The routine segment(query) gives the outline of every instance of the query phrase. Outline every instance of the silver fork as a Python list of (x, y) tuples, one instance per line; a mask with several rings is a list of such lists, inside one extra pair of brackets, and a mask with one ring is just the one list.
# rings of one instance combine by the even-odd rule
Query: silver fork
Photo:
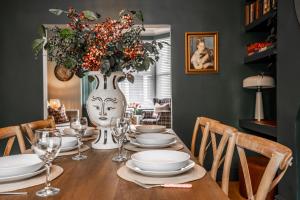
[(25, 192), (0, 192), (0, 195), (26, 195), (29, 193)]
[(145, 184), (140, 182), (136, 180), (132, 180), (133, 182), (142, 187), (146, 189), (148, 189), (156, 187), (161, 187), (176, 188), (191, 188), (192, 186), (192, 184)]

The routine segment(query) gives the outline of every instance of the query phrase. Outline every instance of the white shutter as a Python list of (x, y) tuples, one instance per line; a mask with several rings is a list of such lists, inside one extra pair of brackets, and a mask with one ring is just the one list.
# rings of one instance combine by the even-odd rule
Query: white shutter
[[(159, 51), (160, 53), (159, 58), (160, 56), (160, 58), (156, 65), (156, 97), (159, 98), (171, 98), (171, 46), (169, 45), (164, 44), (163, 48)], [(170, 37), (166, 37), (168, 38), (157, 39), (158, 42), (166, 42), (171, 45), (170, 41)]]

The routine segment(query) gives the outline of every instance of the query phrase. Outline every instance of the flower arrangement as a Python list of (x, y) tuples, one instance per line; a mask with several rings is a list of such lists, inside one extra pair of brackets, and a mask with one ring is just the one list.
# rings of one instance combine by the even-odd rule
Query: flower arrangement
[[(142, 31), (146, 31), (143, 24), (143, 16), (141, 11), (134, 11), (122, 10), (119, 14), (119, 19), (106, 18), (105, 20), (100, 21), (101, 15), (92, 11), (87, 10), (79, 12), (72, 8), (67, 9), (69, 10), (53, 9), (48, 10), (53, 14), (58, 15), (66, 14), (70, 21), (67, 27), (61, 27), (47, 28), (47, 41), (45, 37), (46, 33), (46, 28), (42, 26), (42, 38), (34, 39), (33, 46), (34, 53), (36, 57), (43, 47), (47, 51), (49, 60), (72, 70), (80, 78), (84, 76), (87, 71), (99, 71), (108, 76), (113, 72), (118, 71), (125, 72), (127, 79), (131, 82), (135, 81), (132, 72), (148, 70), (149, 66), (155, 63), (159, 58), (159, 50), (163, 47), (164, 43), (154, 41), (150, 42), (143, 42), (141, 35)], [(141, 22), (141, 25), (135, 25), (135, 21)]]
[(133, 114), (137, 115), (138, 114), (140, 113), (141, 104), (133, 102), (129, 104), (128, 107), (128, 108), (132, 108), (133, 110)]

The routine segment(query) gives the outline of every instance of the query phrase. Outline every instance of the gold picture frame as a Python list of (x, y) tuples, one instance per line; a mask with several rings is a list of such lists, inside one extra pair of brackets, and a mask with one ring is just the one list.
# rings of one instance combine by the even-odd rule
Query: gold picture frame
[(218, 32), (186, 32), (185, 35), (185, 74), (193, 74), (214, 73), (219, 73), (218, 58)]

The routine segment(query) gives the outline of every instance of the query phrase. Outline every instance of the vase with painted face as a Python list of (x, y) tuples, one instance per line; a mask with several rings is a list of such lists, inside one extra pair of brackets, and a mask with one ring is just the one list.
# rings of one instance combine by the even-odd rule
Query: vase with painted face
[(111, 118), (119, 118), (123, 116), (126, 108), (126, 99), (124, 95), (120, 89), (118, 85), (118, 81), (121, 77), (125, 77), (123, 72), (114, 72), (109, 76), (104, 75), (100, 72), (92, 71), (94, 72), (89, 72), (88, 76), (93, 76), (96, 81), (96, 87), (90, 94), (87, 101), (86, 106), (88, 115), (90, 120), (92, 124), (96, 126), (99, 131), (99, 134), (96, 140), (92, 143), (92, 147), (96, 149), (111, 149), (118, 148), (118, 144), (116, 140), (111, 133)]

